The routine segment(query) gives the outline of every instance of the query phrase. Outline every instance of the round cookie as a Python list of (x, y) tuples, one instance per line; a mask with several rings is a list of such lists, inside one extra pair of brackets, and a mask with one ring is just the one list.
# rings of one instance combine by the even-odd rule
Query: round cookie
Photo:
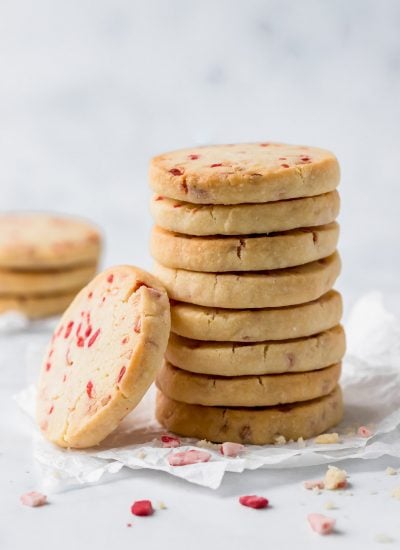
[(329, 256), (335, 251), (339, 236), (339, 226), (335, 221), (330, 224), (313, 228), (297, 229), (281, 233), (276, 233), (266, 236), (252, 236), (230, 237), (220, 236), (198, 237), (171, 232), (157, 226), (153, 228), (151, 240), (151, 254), (161, 264), (168, 267), (195, 271), (212, 272), (265, 270), (285, 268), (305, 264)]
[(301, 437), (307, 439), (323, 433), (340, 422), (343, 416), (343, 403), (341, 390), (338, 385), (330, 394), (322, 398), (291, 405), (282, 405), (278, 407), (256, 408), (242, 408), (208, 407), (197, 405), (192, 405), (172, 400), (158, 391), (156, 403), (156, 418), (167, 430), (183, 436), (197, 438), (219, 443), (228, 441), (246, 444), (262, 445), (275, 443), (277, 436), (283, 436), (287, 440), (296, 440)]
[(7, 296), (19, 295), (30, 296), (46, 295), (69, 292), (73, 289), (80, 289), (90, 281), (96, 272), (96, 265), (83, 265), (66, 270), (42, 271), (20, 271), (5, 269), (0, 269), (0, 295)]
[(166, 153), (153, 158), (150, 164), (149, 178), (152, 189), (158, 194), (183, 201), (202, 204), (226, 204), (261, 203), (299, 197), (313, 196), (334, 190), (339, 183), (340, 171), (336, 157), (328, 151), (313, 147), (275, 143), (253, 143), (247, 144), (217, 145), (191, 148)]
[(341, 321), (343, 307), (341, 295), (336, 290), (330, 290), (319, 298), (303, 304), (278, 308), (256, 309), (228, 309), (212, 308), (171, 300), (171, 328), (174, 333), (191, 339), (207, 341), (260, 342), (268, 340), (283, 340), (304, 337), (319, 333), (335, 326)]
[(9, 213), (0, 215), (0, 268), (7, 268), (36, 270), (68, 267), (81, 264), (92, 264), (97, 263), (101, 246), (101, 238), (97, 229), (86, 221), (67, 217), (42, 213)]
[(14, 311), (19, 312), (31, 319), (37, 319), (57, 315), (63, 312), (72, 301), (75, 296), (80, 289), (75, 289), (77, 290), (64, 294), (60, 294), (36, 296), (0, 296), (0, 314), (9, 311)]
[(316, 335), (293, 340), (273, 341), (252, 344), (224, 342), (207, 342), (189, 339), (171, 333), (169, 342), (165, 356), (170, 363), (181, 369), (196, 373), (215, 376), (234, 376), (276, 374), (290, 372), (301, 372), (321, 369), (341, 361), (345, 352), (345, 335), (343, 329), (340, 325)]
[(168, 268), (156, 262), (154, 270), (156, 274), (165, 286), (170, 297), (175, 300), (206, 306), (234, 309), (245, 308), (260, 308), (292, 305), (314, 300), (332, 288), (334, 283), (340, 272), (341, 264), (339, 254), (336, 252), (329, 257), (300, 266), (278, 270), (268, 271), (229, 273), (207, 273)]
[(54, 333), (45, 356), (38, 386), (37, 409), (37, 421), (45, 437), (54, 443), (64, 447), (86, 448), (101, 442), (138, 403), (154, 379), (161, 364), (169, 336), (170, 322), (168, 298), (165, 290), (156, 278), (137, 268), (130, 266), (118, 266), (107, 270), (100, 274), (80, 292), (64, 314)]
[(178, 233), (201, 236), (212, 235), (236, 235), (267, 234), (273, 232), (287, 231), (292, 229), (317, 226), (331, 223), (337, 218), (340, 208), (340, 199), (337, 190), (320, 195), (288, 200), (257, 204), (219, 205), (202, 205), (179, 201), (158, 195), (153, 195), (150, 206), (152, 214), (157, 224), (165, 229)]
[(222, 377), (197, 374), (180, 369), (167, 362), (165, 362), (157, 377), (156, 383), (159, 390), (164, 394), (172, 399), (187, 403), (208, 406), (257, 407), (269, 406), (310, 400), (321, 397), (330, 393), (338, 383), (341, 371), (340, 363), (321, 369), (307, 372), (278, 374), (273, 375)]

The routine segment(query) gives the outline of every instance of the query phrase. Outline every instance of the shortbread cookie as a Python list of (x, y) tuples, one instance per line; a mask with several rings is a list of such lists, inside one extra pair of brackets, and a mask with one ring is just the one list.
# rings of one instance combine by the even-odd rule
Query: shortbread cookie
[(167, 294), (156, 278), (137, 268), (130, 266), (118, 266), (101, 273), (80, 292), (63, 316), (50, 342), (43, 364), (38, 388), (37, 409), (37, 421), (45, 437), (60, 446), (82, 448), (95, 445), (102, 441), (138, 403), (154, 379), (162, 361), (170, 330), (170, 314)]
[(235, 235), (266, 234), (300, 228), (329, 224), (338, 217), (340, 206), (340, 199), (337, 190), (320, 195), (288, 200), (257, 204), (219, 205), (202, 205), (179, 201), (158, 195), (153, 195), (151, 202), (151, 212), (157, 224), (165, 229), (179, 233), (199, 236), (214, 235)]
[(228, 441), (246, 444), (262, 445), (275, 443), (277, 436), (283, 436), (287, 441), (301, 438), (308, 439), (326, 431), (340, 422), (343, 416), (343, 404), (341, 391), (339, 385), (328, 395), (321, 398), (296, 404), (262, 408), (242, 408), (208, 407), (197, 405), (192, 405), (172, 400), (158, 391), (156, 406), (156, 415), (159, 422), (169, 431), (174, 432), (182, 436), (204, 439), (214, 442), (223, 442)]
[(317, 299), (303, 304), (278, 308), (256, 309), (228, 309), (210, 308), (182, 302), (171, 301), (171, 321), (172, 331), (177, 334), (191, 339), (208, 341), (259, 342), (270, 340), (281, 340), (297, 338), (313, 335), (331, 328), (340, 322), (342, 315), (342, 298), (338, 292), (332, 290)]
[(154, 191), (160, 195), (192, 203), (207, 204), (226, 204), (259, 203), (299, 197), (313, 196), (334, 190), (339, 183), (340, 173), (338, 162), (334, 155), (328, 151), (313, 147), (272, 143), (253, 143), (251, 144), (218, 145), (179, 150), (163, 154), (152, 159), (149, 174), (150, 184)]
[(292, 305), (314, 300), (332, 288), (334, 283), (340, 272), (341, 264), (339, 256), (337, 252), (326, 258), (300, 266), (280, 270), (237, 273), (208, 273), (168, 268), (156, 262), (154, 271), (165, 286), (170, 297), (175, 300), (206, 306), (226, 308), (260, 308)]
[(86, 221), (55, 215), (40, 213), (9, 213), (0, 216), (0, 268), (26, 269), (31, 270), (39, 269), (62, 268), (82, 264), (92, 264), (97, 263), (100, 252), (101, 238), (97, 229)]
[(71, 302), (80, 289), (76, 289), (76, 291), (69, 292), (64, 294), (60, 294), (36, 296), (0, 296), (0, 314), (9, 311), (15, 311), (23, 314), (30, 319), (37, 319), (57, 315), (63, 312)]
[(156, 385), (168, 397), (185, 403), (209, 406), (229, 406), (248, 407), (269, 406), (311, 400), (328, 394), (332, 391), (339, 381), (341, 369), (340, 363), (321, 369), (307, 372), (256, 376), (242, 376), (226, 377), (197, 374), (180, 369), (166, 361), (157, 376)]
[(96, 264), (85, 266), (80, 266), (64, 270), (34, 271), (19, 271), (7, 269), (0, 269), (0, 295), (7, 296), (21, 295), (30, 296), (46, 295), (69, 292), (73, 289), (80, 289), (90, 281), (96, 272)]
[(302, 372), (320, 369), (341, 361), (345, 352), (345, 335), (343, 329), (340, 325), (316, 335), (292, 340), (272, 341), (251, 344), (226, 342), (207, 342), (189, 339), (171, 333), (165, 357), (172, 364), (182, 369), (195, 373), (218, 376), (234, 376), (276, 374), (288, 372)]
[(167, 267), (207, 272), (244, 271), (278, 269), (302, 265), (329, 256), (336, 250), (339, 234), (339, 226), (335, 221), (330, 224), (311, 228), (291, 230), (281, 233), (274, 233), (268, 236), (252, 236), (230, 237), (220, 236), (198, 237), (185, 235), (168, 231), (156, 226), (153, 229), (151, 241), (151, 253), (158, 262)]

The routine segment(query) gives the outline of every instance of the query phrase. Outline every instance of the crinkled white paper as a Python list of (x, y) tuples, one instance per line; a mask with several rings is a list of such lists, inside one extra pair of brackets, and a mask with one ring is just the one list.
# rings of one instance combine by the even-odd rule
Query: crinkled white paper
[[(348, 352), (344, 365), (342, 381), (345, 403), (345, 420), (334, 430), (340, 433), (341, 443), (320, 446), (309, 439), (303, 447), (296, 442), (283, 445), (247, 446), (239, 458), (228, 458), (221, 455), (215, 447), (210, 446), (211, 460), (206, 463), (177, 467), (170, 466), (167, 460), (168, 454), (177, 450), (163, 448), (159, 438), (163, 431), (154, 419), (154, 387), (150, 390), (138, 408), (122, 422), (119, 428), (104, 441), (102, 445), (91, 450), (77, 451), (60, 449), (46, 442), (33, 426), (35, 459), (40, 463), (43, 476), (43, 488), (49, 491), (60, 491), (73, 487), (108, 481), (127, 474), (127, 468), (160, 470), (194, 483), (214, 489), (219, 487), (226, 472), (242, 472), (247, 469), (268, 468), (288, 468), (329, 463), (351, 458), (371, 459), (386, 455), (400, 457), (400, 326), (398, 320), (384, 309), (379, 293), (372, 293), (361, 299), (352, 310), (347, 326)], [(34, 388), (32, 386), (15, 397), (18, 403), (29, 415), (33, 417)], [(356, 435), (357, 428), (363, 424), (373, 429), (373, 437), (363, 438)], [(204, 446), (196, 440), (182, 439), (182, 450)], [(36, 370), (40, 361), (34, 343), (29, 358)]]

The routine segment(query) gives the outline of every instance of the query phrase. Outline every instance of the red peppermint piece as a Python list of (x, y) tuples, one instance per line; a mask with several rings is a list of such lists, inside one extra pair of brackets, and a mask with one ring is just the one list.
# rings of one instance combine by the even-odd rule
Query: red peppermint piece
[(139, 501), (136, 501), (132, 504), (131, 508), (131, 512), (133, 515), (140, 516), (148, 516), (153, 514), (154, 512), (151, 501), (149, 500), (143, 500)]
[(168, 171), (172, 174), (172, 175), (177, 176), (183, 175), (183, 171), (177, 168), (173, 168)]
[(215, 164), (211, 164), (210, 167), (212, 168), (216, 167), (220, 167), (224, 164), (220, 163), (213, 163)]
[(89, 337), (92, 331), (92, 328), (90, 324), (85, 331), (85, 336), (86, 338)]
[(92, 381), (88, 381), (87, 385), (86, 386), (86, 391), (89, 398), (93, 398), (93, 385)]
[(84, 338), (80, 336), (79, 335), (77, 342), (77, 347), (84, 347)]
[(200, 155), (196, 154), (189, 154), (188, 157), (190, 160), (196, 160), (198, 159)]
[(244, 449), (244, 445), (236, 443), (230, 442), (223, 442), (221, 446), (220, 451), (222, 455), (230, 457), (237, 457)]
[(32, 507), (37, 507), (45, 505), (47, 502), (47, 496), (41, 493), (35, 491), (31, 491), (24, 494), (20, 497), (21, 504)]
[(128, 337), (124, 337), (121, 342), (122, 344), (126, 344), (128, 341), (129, 340)]
[(67, 326), (65, 332), (64, 337), (65, 339), (68, 338), (72, 330), (74, 323), (74, 321), (70, 321)]
[(269, 501), (265, 498), (260, 496), (252, 495), (249, 495), (245, 496), (240, 496), (239, 501), (242, 505), (256, 509), (260, 509), (268, 507)]
[(175, 453), (168, 456), (168, 461), (171, 466), (181, 466), (194, 464), (198, 463), (207, 462), (211, 459), (211, 454), (207, 452), (198, 450), (189, 450)]
[(47, 363), (46, 364), (45, 369), (47, 373), (51, 368), (51, 363), (49, 362)]
[(364, 426), (360, 426), (357, 432), (359, 436), (366, 438), (370, 437), (374, 434), (373, 433), (371, 430)]
[(307, 519), (312, 529), (319, 534), (324, 535), (331, 533), (333, 531), (335, 524), (335, 519), (325, 516), (321, 514), (314, 513), (307, 515)]
[(110, 274), (107, 278), (107, 282), (110, 283), (112, 283), (114, 279), (114, 275), (112, 274)]
[(174, 436), (165, 435), (161, 435), (161, 442), (163, 443), (163, 447), (166, 448), (175, 448), (180, 446), (181, 442), (179, 438)]
[(120, 371), (117, 379), (117, 383), (119, 383), (123, 377), (126, 371), (126, 367), (124, 366), (123, 366)]
[(93, 345), (100, 333), (100, 329), (97, 329), (90, 338), (88, 342), (88, 347), (91, 347)]
[(53, 413), (52, 412), (54, 411), (54, 405), (51, 405), (51, 406), (48, 412), (49, 415)]
[(289, 165), (285, 163), (280, 165), (282, 166), (281, 167), (285, 168), (289, 168)]

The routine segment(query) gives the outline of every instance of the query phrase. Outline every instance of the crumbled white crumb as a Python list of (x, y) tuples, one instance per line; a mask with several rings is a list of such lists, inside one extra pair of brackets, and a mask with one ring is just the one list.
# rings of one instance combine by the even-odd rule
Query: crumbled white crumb
[(317, 495), (319, 495), (321, 493), (321, 489), (318, 487), (316, 486), (312, 488), (312, 492)]
[(206, 440), (199, 440), (196, 444), (197, 447), (209, 449), (217, 451), (221, 450), (220, 449), (220, 444), (216, 444)]
[(286, 438), (282, 435), (276, 435), (274, 438), (274, 444), (277, 445), (285, 445), (286, 443)]
[(314, 442), (318, 444), (332, 444), (339, 443), (340, 441), (339, 434), (337, 433), (326, 433), (318, 436), (314, 439)]
[(337, 508), (335, 504), (331, 501), (328, 501), (323, 504), (324, 508), (328, 510), (332, 510)]
[(168, 508), (167, 507), (163, 501), (158, 501), (158, 507), (160, 510), (164, 510)]
[(301, 448), (305, 448), (306, 446), (306, 444), (303, 438), (304, 437), (300, 437), (297, 439), (298, 447)]
[(397, 500), (400, 500), (400, 487), (396, 487), (398, 488), (393, 489), (392, 493), (391, 491), (391, 496)]
[(380, 533), (381, 534), (377, 534), (374, 538), (375, 541), (381, 543), (390, 543), (394, 542), (394, 539), (386, 534)]
[(146, 452), (144, 450), (140, 450), (136, 455), (136, 457), (140, 459), (144, 459), (146, 456)]
[(390, 466), (388, 466), (385, 471), (387, 475), (397, 475), (398, 471), (394, 468)]
[(341, 489), (346, 487), (347, 483), (347, 474), (345, 470), (342, 470), (334, 466), (328, 466), (328, 469), (325, 475), (324, 482), (325, 489), (332, 490)]

